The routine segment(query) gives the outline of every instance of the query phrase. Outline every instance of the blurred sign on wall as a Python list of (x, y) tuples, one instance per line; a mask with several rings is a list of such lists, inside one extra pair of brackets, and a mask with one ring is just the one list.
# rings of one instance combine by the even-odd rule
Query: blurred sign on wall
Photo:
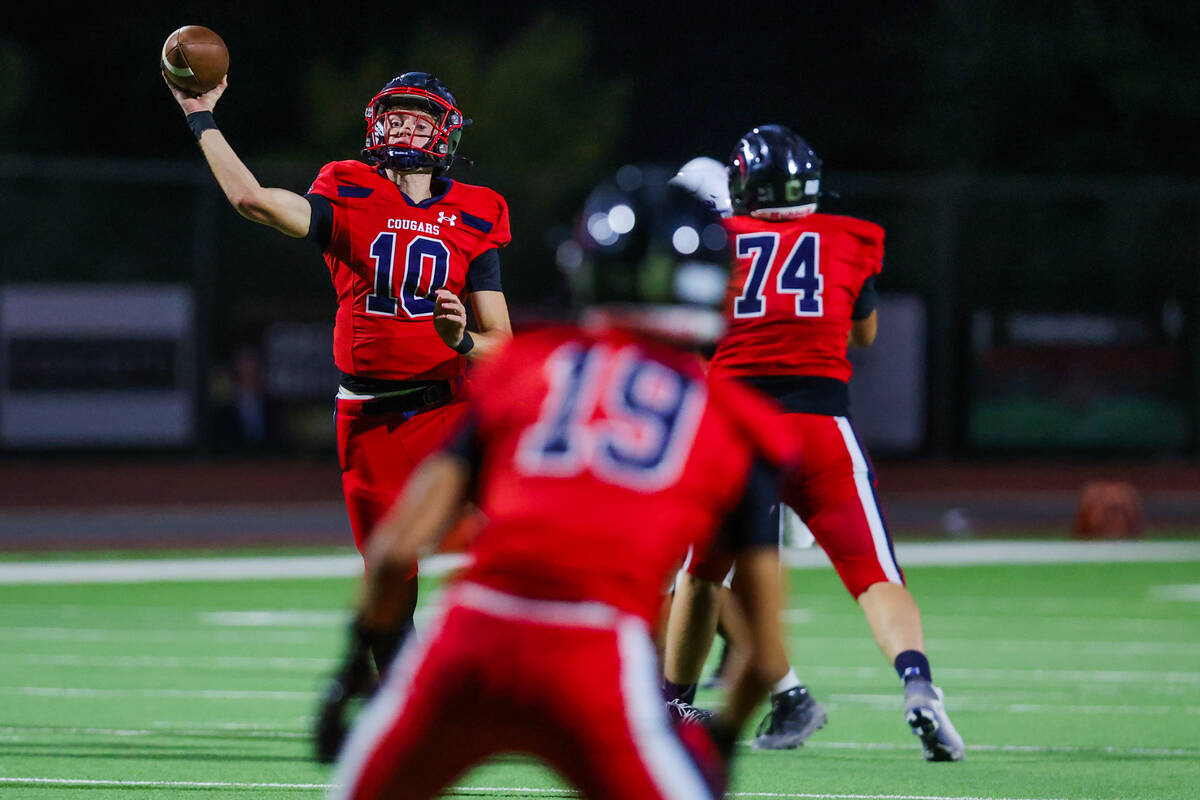
[(286, 399), (319, 400), (331, 404), (340, 377), (332, 361), (332, 325), (327, 323), (275, 322), (264, 332), (263, 342), (266, 364), (266, 391), (276, 397)]
[(919, 449), (925, 444), (926, 398), (926, 315), (924, 303), (916, 294), (880, 294), (877, 310), (879, 323), (877, 340), (868, 348), (849, 348), (848, 355), (853, 367), (853, 375), (850, 384), (851, 413), (856, 431), (870, 451), (878, 453), (910, 453)]
[(179, 285), (116, 284), (11, 284), (0, 287), (0, 442), (5, 447), (63, 447), (180, 446), (192, 444), (196, 434), (193, 300), (191, 287)]
[(1063, 313), (1016, 311), (1000, 314), (981, 308), (972, 317), (973, 381), (968, 433), (971, 446), (990, 449), (1117, 450), (1183, 451), (1191, 433), (1187, 409), (1186, 352), (1171, 337), (1173, 313), (1168, 306), (1161, 320), (1128, 314), (1067, 312)]
[(279, 410), (281, 435), (285, 445), (297, 448), (329, 450), (335, 442), (335, 426), (333, 420), (334, 397), (341, 377), (332, 360), (332, 323), (284, 322), (271, 324), (264, 333), (262, 347), (265, 356), (266, 374), (265, 387), (268, 395)]

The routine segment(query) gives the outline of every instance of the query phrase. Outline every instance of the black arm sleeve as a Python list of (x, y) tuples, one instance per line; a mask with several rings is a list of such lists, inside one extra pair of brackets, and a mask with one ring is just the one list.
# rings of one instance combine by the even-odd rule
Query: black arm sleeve
[(482, 253), (470, 262), (467, 272), (466, 281), (466, 288), (468, 292), (487, 291), (502, 291), (500, 275), (500, 265), (499, 252), (497, 248), (492, 248)]
[(324, 251), (328, 246), (332, 235), (333, 215), (332, 206), (328, 198), (321, 195), (311, 193), (306, 195), (311, 207), (310, 227), (306, 238), (315, 243)]
[(765, 460), (757, 458), (751, 467), (742, 499), (724, 519), (719, 535), (721, 546), (731, 554), (746, 548), (758, 546), (779, 546), (779, 476), (777, 470)]
[(864, 282), (852, 310), (851, 318), (855, 321), (865, 319), (875, 310), (878, 298), (874, 276), (870, 276)]

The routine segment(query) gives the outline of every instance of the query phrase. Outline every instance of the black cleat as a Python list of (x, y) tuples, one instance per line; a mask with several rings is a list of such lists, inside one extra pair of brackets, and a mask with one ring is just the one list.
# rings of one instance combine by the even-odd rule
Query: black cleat
[(709, 722), (713, 717), (715, 712), (711, 710), (698, 708), (678, 699), (667, 701), (666, 706), (669, 718), (674, 725), (686, 723), (696, 723), (703, 724)]
[(826, 724), (827, 714), (822, 705), (812, 698), (805, 686), (798, 686), (773, 696), (771, 700), (771, 709), (759, 724), (752, 745), (753, 749), (795, 749)]

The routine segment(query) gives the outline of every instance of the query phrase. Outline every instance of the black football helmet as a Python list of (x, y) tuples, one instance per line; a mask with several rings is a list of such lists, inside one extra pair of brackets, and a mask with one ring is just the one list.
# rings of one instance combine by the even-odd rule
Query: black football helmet
[(820, 195), (821, 161), (804, 139), (783, 125), (762, 125), (754, 128), (739, 139), (729, 159), (730, 191), (734, 214), (774, 219), (789, 219), (815, 212)]
[[(370, 163), (401, 172), (431, 169), (436, 176), (445, 173), (454, 163), (463, 127), (471, 122), (462, 115), (453, 95), (445, 85), (433, 75), (423, 72), (406, 72), (388, 82), (371, 100), (365, 109), (366, 139), (362, 155)], [(390, 129), (393, 125), (400, 128), (406, 124), (406, 112), (419, 111), (429, 116), (429, 120), (414, 120), (406, 133), (401, 132), (398, 139)]]
[(689, 344), (713, 342), (724, 332), (725, 324), (721, 310), (731, 268), (726, 234), (717, 214), (685, 189), (667, 183), (674, 171), (650, 166), (629, 165), (591, 191), (578, 218), (573, 237), (559, 248), (558, 257), (578, 306), (584, 307), (586, 314)]

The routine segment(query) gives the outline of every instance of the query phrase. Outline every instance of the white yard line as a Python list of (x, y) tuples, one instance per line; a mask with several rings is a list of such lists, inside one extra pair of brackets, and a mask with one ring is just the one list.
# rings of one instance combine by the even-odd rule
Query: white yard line
[[(219, 725), (170, 725), (145, 729), (129, 728), (8, 726), (0, 726), (0, 735), (12, 741), (27, 741), (43, 736), (89, 736), (130, 738), (151, 737), (214, 738), (234, 733), (250, 738), (293, 740), (308, 740), (312, 733), (302, 729), (277, 729), (237, 723)], [(972, 752), (1039, 754), (1081, 754), (1092, 753), (1117, 756), (1139, 755), (1143, 756), (1192, 758), (1200, 756), (1200, 748), (1168, 748), (1055, 745), (985, 744), (972, 742), (967, 747)], [(903, 744), (892, 742), (848, 742), (809, 740), (804, 743), (805, 749), (814, 749), (911, 752), (919, 745), (915, 741)], [(749, 747), (751, 740), (744, 740), (739, 745)]]
[[(993, 700), (987, 700), (968, 695), (955, 695), (947, 699), (947, 709), (952, 711), (1022, 713), (1119, 714), (1147, 715), (1200, 714), (1200, 706), (1186, 705), (1134, 705), (1037, 703), (998, 703)], [(830, 694), (827, 706), (835, 708), (841, 704), (870, 706), (874, 709), (883, 710), (903, 707), (899, 694)]]
[[(0, 585), (63, 583), (123, 583), (193, 581), (312, 579), (354, 577), (362, 574), (362, 562), (358, 555), (330, 555), (320, 556), (114, 560), (94, 561), (16, 562), (0, 563)], [(1163, 562), (1200, 561), (1200, 542), (1174, 541), (1087, 542), (993, 541), (897, 544), (896, 551), (901, 566), (1015, 565), (1028, 564)], [(785, 563), (794, 569), (829, 568), (829, 562), (822, 549), (788, 549), (784, 554)], [(421, 571), (433, 577), (461, 568), (467, 561), (462, 554), (437, 554), (422, 561)]]
[[(329, 784), (291, 783), (270, 783), (199, 781), (136, 781), (27, 777), (0, 777), (0, 784), (137, 788), (170, 788), (289, 789), (328, 789)], [(788, 793), (751, 792), (730, 792), (727, 796), (754, 798), (793, 798), (797, 800), (1062, 800), (1059, 798), (1031, 798), (1010, 796), (944, 795)], [(575, 796), (577, 792), (567, 788), (460, 786), (446, 789), (444, 795), (546, 795)]]
[(0, 694), (46, 697), (95, 698), (132, 697), (185, 698), (228, 700), (247, 700), (312, 701), (317, 695), (314, 691), (225, 690), (221, 689), (105, 689), (66, 687), (23, 686), (0, 686)]
[[(1035, 639), (994, 639), (987, 636), (985, 631), (977, 631), (975, 637), (965, 634), (952, 637), (930, 637), (925, 641), (931, 651), (961, 650), (999, 652), (1008, 656), (1029, 651), (1039, 654), (1068, 650), (1073, 654), (1102, 656), (1110, 659), (1154, 655), (1169, 655), (1200, 656), (1200, 642), (1187, 642), (1160, 640), (1145, 640)], [(794, 633), (791, 638), (798, 642), (803, 642), (810, 650), (820, 647), (837, 648), (861, 646), (864, 640), (862, 636), (813, 636)], [(1181, 620), (1178, 625), (1185, 626), (1190, 622)]]
[(1149, 592), (1151, 599), (1170, 602), (1200, 602), (1200, 584), (1179, 584), (1175, 585), (1164, 585), (1152, 586)]
[(324, 790), (329, 788), (329, 784), (228, 782), (212, 781), (156, 781), (148, 780), (140, 781), (62, 778), (2, 776), (0, 780), (0, 784), (31, 785), (43, 785), (73, 787), (163, 788), (276, 789), (305, 789)]
[(864, 794), (785, 793), (754, 792), (729, 792), (728, 796), (740, 797), (791, 798), (810, 800), (1061, 800), (1061, 798), (1022, 798), (1007, 796), (1000, 797), (988, 796), (934, 795)]
[(89, 736), (129, 738), (150, 737), (227, 738), (235, 732), (239, 738), (249, 738), (297, 740), (310, 740), (313, 734), (307, 731), (220, 727), (192, 727), (136, 729), (88, 727), (74, 727), (0, 726), (0, 735), (11, 741), (25, 741), (42, 736), (48, 736), (59, 740), (65, 736)]
[[(1015, 565), (1200, 561), (1200, 541), (1129, 541), (1107, 542), (1079, 541), (1016, 541), (991, 541), (900, 543), (895, 545), (897, 561), (903, 566)], [(789, 549), (784, 552), (784, 563), (793, 568), (830, 567), (827, 555), (818, 547), (804, 549)]]
[(339, 659), (329, 658), (251, 657), (229, 656), (122, 656), (34, 655), (0, 654), (0, 664), (14, 664), (32, 666), (65, 667), (75, 667), (87, 669), (111, 668), (215, 670), (292, 671), (307, 673), (332, 669), (340, 664)]
[[(360, 576), (363, 571), (363, 561), (359, 555), (331, 554), (311, 556), (253, 557), (115, 560), (0, 563), (0, 584), (20, 585), (25, 584), (132, 583), (194, 581), (274, 580), (339, 578)], [(466, 562), (461, 554), (438, 554), (422, 561), (422, 570), (431, 575), (440, 575), (457, 568)]]
[(312, 628), (344, 628), (350, 621), (350, 612), (345, 610), (329, 611), (320, 611), (288, 609), (272, 610), (212, 611), (199, 613), (200, 621), (204, 624), (223, 627), (250, 627), (285, 628), (289, 627)]
[(234, 629), (230, 630), (193, 628), (189, 629), (173, 628), (101, 629), (93, 627), (0, 626), (0, 641), (19, 639), (36, 641), (115, 642), (151, 643), (155, 644), (194, 643), (202, 630), (204, 639), (225, 644), (309, 644), (317, 642), (327, 642), (334, 631), (279, 631), (255, 629)]
[[(1200, 684), (1200, 672), (1128, 670), (1023, 669), (1015, 668), (956, 668), (939, 666), (937, 670), (938, 677), (962, 680), (1041, 682), (1072, 683), (1137, 683)], [(814, 665), (804, 667), (805, 675), (815, 675), (835, 677), (874, 678), (890, 677), (894, 675), (893, 669), (886, 666), (874, 667), (850, 666)]]
[[(310, 657), (191, 656), (127, 656), (28, 654), (0, 654), (0, 664), (59, 667), (98, 668), (194, 669), (261, 671), (265, 669), (306, 673), (334, 668), (339, 663), (337, 659)], [(1024, 683), (1119, 684), (1137, 683), (1192, 686), (1200, 684), (1200, 672), (1129, 670), (1108, 670), (964, 668), (938, 667), (938, 676), (954, 680), (1016, 681)], [(890, 678), (894, 673), (890, 667), (813, 665), (803, 668), (806, 676), (866, 679)]]

